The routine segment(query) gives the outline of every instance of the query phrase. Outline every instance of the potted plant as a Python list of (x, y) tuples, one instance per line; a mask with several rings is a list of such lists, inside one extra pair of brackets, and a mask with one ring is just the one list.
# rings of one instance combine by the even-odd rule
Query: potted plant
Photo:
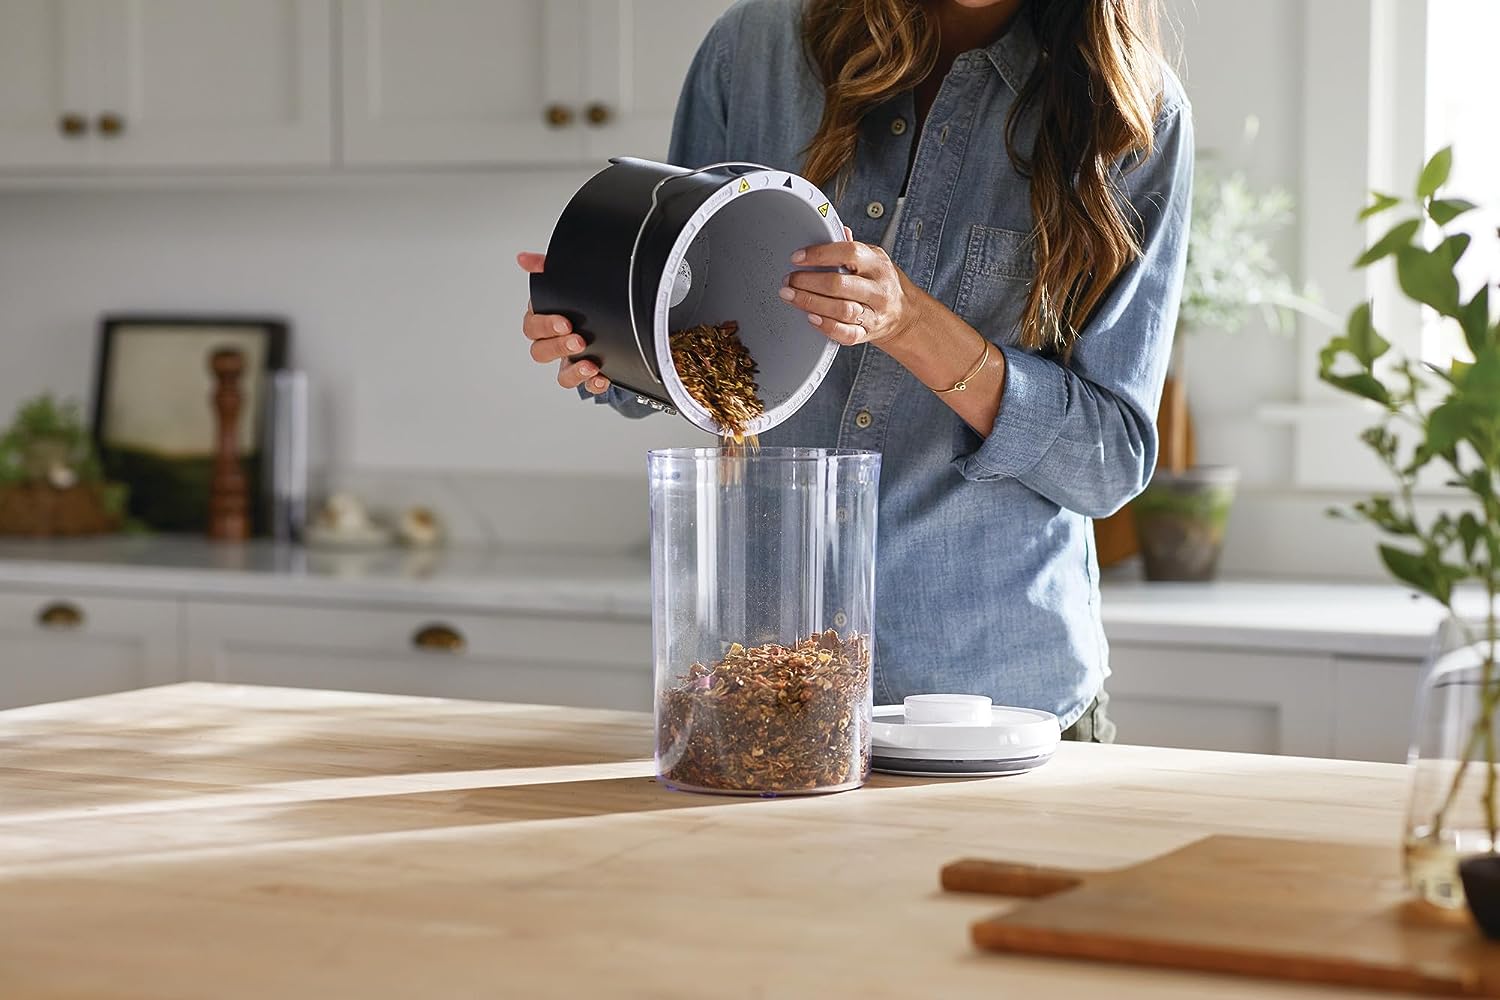
[[(1345, 331), (1322, 350), (1319, 375), (1332, 386), (1373, 403), (1381, 418), (1360, 437), (1390, 474), (1393, 487), (1338, 513), (1374, 525), (1385, 538), (1378, 551), (1391, 575), (1447, 607), (1450, 616), (1434, 644), (1419, 703), (1405, 848), (1409, 884), (1427, 900), (1443, 906), (1460, 906), (1466, 896), (1489, 933), (1500, 929), (1480, 907), (1499, 904), (1500, 793), (1497, 789), (1496, 705), (1500, 703), (1500, 678), (1496, 669), (1498, 596), (1500, 592), (1500, 327), (1490, 303), (1495, 274), (1465, 298), (1456, 271), (1472, 240), (1454, 224), (1477, 207), (1466, 200), (1440, 196), (1451, 169), (1451, 149), (1437, 152), (1422, 170), (1412, 199), (1377, 193), (1362, 219), (1405, 208), (1409, 214), (1373, 243), (1356, 262), (1362, 268), (1391, 257), (1402, 294), (1460, 326), (1472, 360), (1458, 360), (1445, 368), (1391, 356), (1390, 345), (1376, 330), (1368, 303), (1352, 311)], [(1448, 492), (1419, 504), (1419, 490), (1440, 483)]]
[(1238, 470), (1228, 466), (1197, 466), (1193, 459), (1189, 424), (1184, 340), (1194, 330), (1238, 331), (1252, 314), (1260, 313), (1274, 330), (1287, 330), (1293, 312), (1324, 315), (1307, 297), (1298, 293), (1272, 253), (1271, 239), (1292, 222), (1293, 198), (1279, 187), (1256, 192), (1242, 174), (1201, 171), (1195, 183), (1185, 279), (1169, 376), (1158, 417), (1162, 447), (1155, 475), (1144, 493), (1131, 504), (1146, 577), (1152, 580), (1203, 580), (1215, 576), (1225, 526), (1238, 482)]
[(76, 403), (59, 403), (48, 393), (22, 403), (10, 427), (0, 434), (0, 535), (48, 536), (93, 534), (117, 530), (124, 526), (125, 487), (105, 481)]

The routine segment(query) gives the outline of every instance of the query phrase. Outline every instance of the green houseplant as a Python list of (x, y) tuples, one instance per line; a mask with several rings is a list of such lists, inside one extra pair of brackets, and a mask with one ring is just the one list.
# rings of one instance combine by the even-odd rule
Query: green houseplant
[(0, 432), (0, 534), (39, 536), (91, 534), (116, 530), (124, 525), (125, 487), (105, 481), (77, 403), (57, 402), (49, 392), (22, 403), (9, 427)]
[(1159, 421), (1162, 437), (1160, 461), (1150, 486), (1132, 505), (1147, 578), (1155, 580), (1193, 580), (1213, 577), (1239, 474), (1230, 466), (1194, 466), (1190, 458), (1184, 340), (1194, 330), (1238, 331), (1252, 314), (1262, 314), (1272, 330), (1286, 330), (1294, 311), (1322, 315), (1308, 297), (1299, 294), (1273, 254), (1271, 240), (1293, 221), (1293, 199), (1279, 187), (1257, 192), (1241, 173), (1221, 174), (1203, 169), (1196, 178), (1185, 276), (1172, 359), (1172, 374), (1165, 389)]
[[(1477, 206), (1459, 198), (1440, 196), (1451, 170), (1452, 149), (1442, 149), (1423, 168), (1411, 199), (1376, 192), (1362, 219), (1405, 208), (1406, 214), (1357, 259), (1359, 268), (1392, 258), (1401, 293), (1460, 327), (1472, 359), (1455, 361), (1447, 368), (1392, 356), (1391, 345), (1376, 330), (1368, 303), (1352, 311), (1345, 332), (1331, 341), (1320, 354), (1320, 375), (1329, 385), (1373, 403), (1381, 418), (1361, 436), (1391, 477), (1393, 487), (1337, 513), (1373, 525), (1384, 537), (1379, 550), (1385, 566), (1395, 578), (1440, 602), (1451, 615), (1434, 649), (1420, 702), (1406, 843), (1408, 880), (1423, 897), (1442, 906), (1461, 905), (1464, 895), (1459, 885), (1464, 857), (1495, 854), (1500, 831), (1495, 718), (1500, 689), (1496, 666), (1497, 598), (1500, 593), (1500, 329), (1490, 305), (1494, 274), (1465, 298), (1455, 271), (1472, 239), (1456, 225)], [(1440, 501), (1421, 503), (1418, 493), (1436, 478), (1448, 488)]]

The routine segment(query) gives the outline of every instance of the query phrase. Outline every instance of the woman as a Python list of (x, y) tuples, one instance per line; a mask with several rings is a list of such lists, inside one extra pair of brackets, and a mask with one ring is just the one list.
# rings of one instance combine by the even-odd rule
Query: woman
[[(799, 172), (833, 192), (851, 239), (800, 251), (788, 265), (843, 266), (850, 274), (792, 270), (780, 294), (818, 333), (846, 346), (821, 388), (793, 418), (761, 437), (765, 444), (877, 449), (883, 453), (877, 595), (876, 701), (891, 704), (914, 692), (965, 692), (1055, 712), (1071, 739), (1108, 741), (1114, 731), (1104, 714), (1107, 662), (1090, 520), (1116, 511), (1144, 487), (1156, 463), (1155, 416), (1167, 364), (1184, 267), (1193, 153), (1189, 105), (1158, 52), (1148, 0), (747, 0), (717, 22), (695, 57), (677, 114), (670, 159), (686, 167), (739, 159)], [(591, 361), (568, 362), (584, 348), (562, 317), (528, 314), (523, 322), (535, 361), (561, 361), (558, 379), (636, 416), (646, 411), (614, 390)], [(523, 269), (543, 267), (540, 255), (522, 254)]]

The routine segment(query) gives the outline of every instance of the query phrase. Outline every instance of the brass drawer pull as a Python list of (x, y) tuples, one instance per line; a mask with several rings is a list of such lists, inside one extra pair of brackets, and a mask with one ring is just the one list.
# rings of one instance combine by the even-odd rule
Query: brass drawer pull
[(104, 112), (98, 116), (96, 126), (99, 133), (104, 136), (111, 138), (116, 137), (123, 133), (125, 126), (123, 117), (115, 112)]
[(88, 127), (86, 118), (81, 114), (74, 112), (68, 112), (60, 116), (58, 125), (60, 133), (70, 138), (74, 138), (84, 135)]
[(36, 619), (39, 626), (55, 629), (72, 629), (81, 627), (84, 622), (84, 614), (79, 607), (69, 602), (59, 601), (44, 606), (37, 614)]
[(560, 128), (570, 126), (574, 120), (574, 110), (566, 105), (555, 104), (549, 106), (544, 113), (544, 118), (549, 127)]
[(609, 106), (602, 103), (595, 102), (586, 108), (586, 117), (589, 124), (595, 127), (603, 126), (611, 122), (613, 114)]
[(462, 653), (466, 647), (466, 641), (462, 633), (450, 626), (443, 624), (429, 624), (416, 631), (411, 640), (415, 647), (425, 651), (451, 653)]

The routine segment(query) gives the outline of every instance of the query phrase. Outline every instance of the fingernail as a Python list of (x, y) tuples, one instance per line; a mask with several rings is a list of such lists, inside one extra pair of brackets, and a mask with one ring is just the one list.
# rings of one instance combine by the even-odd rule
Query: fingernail
[(810, 323), (816, 326), (821, 326), (823, 321), (822, 317), (815, 314), (809, 314), (808, 319)]
[(793, 289), (789, 287), (782, 287), (778, 293), (780, 298), (786, 301), (790, 301), (794, 299), (795, 293)]
[(593, 380), (592, 386), (595, 390), (602, 391), (606, 388), (607, 384), (606, 380), (603, 378), (597, 378)]
[(575, 353), (582, 351), (585, 347), (584, 341), (578, 337), (573, 337), (568, 340), (567, 345), (569, 350)]
[(569, 332), (569, 325), (565, 319), (558, 318), (553, 320), (553, 329), (559, 334), (564, 334)]
[(806, 254), (805, 250), (799, 249), (792, 254), (790, 259), (792, 263), (800, 263), (806, 258)]
[(592, 365), (584, 364), (580, 366), (579, 370), (583, 377), (587, 378), (597, 374), (597, 370)]

